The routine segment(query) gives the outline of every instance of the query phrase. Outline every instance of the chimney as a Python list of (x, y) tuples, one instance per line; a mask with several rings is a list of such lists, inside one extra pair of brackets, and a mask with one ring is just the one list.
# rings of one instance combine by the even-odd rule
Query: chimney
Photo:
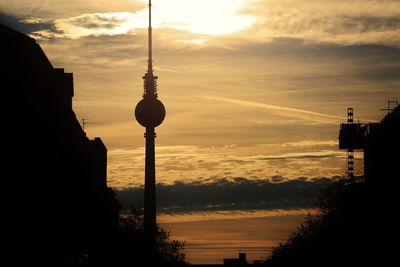
[(56, 79), (59, 83), (60, 87), (64, 94), (67, 100), (68, 105), (72, 110), (72, 98), (74, 95), (73, 75), (73, 73), (65, 73), (63, 68), (55, 68), (54, 70)]
[(246, 258), (246, 253), (244, 252), (239, 252), (239, 261), (241, 264), (245, 264), (247, 263)]

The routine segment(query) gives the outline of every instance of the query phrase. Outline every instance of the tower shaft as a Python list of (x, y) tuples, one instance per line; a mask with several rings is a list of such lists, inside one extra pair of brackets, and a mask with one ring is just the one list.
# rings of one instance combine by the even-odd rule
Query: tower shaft
[(145, 166), (145, 182), (144, 205), (144, 228), (145, 240), (147, 245), (150, 250), (154, 251), (156, 247), (156, 188), (155, 165), (155, 138), (156, 136), (154, 127), (146, 127), (145, 139), (146, 139)]

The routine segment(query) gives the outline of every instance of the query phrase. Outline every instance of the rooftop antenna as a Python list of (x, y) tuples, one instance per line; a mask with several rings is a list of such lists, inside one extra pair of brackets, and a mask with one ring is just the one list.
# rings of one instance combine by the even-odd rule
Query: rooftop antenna
[(89, 124), (97, 124), (92, 122), (87, 122), (88, 119), (86, 118), (82, 118), (82, 129), (84, 130), (86, 125)]
[(398, 104), (398, 100), (388, 100), (387, 103), (387, 108), (385, 109), (379, 109), (382, 111), (387, 111), (388, 114), (392, 112), (396, 107), (399, 103)]

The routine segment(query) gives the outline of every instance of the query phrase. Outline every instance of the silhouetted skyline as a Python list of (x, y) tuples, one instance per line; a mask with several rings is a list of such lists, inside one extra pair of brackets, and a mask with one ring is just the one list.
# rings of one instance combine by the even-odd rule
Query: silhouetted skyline
[[(249, 248), (247, 240), (255, 247), (246, 254), (249, 260), (256, 258), (277, 243), (282, 242), (308, 211), (319, 188), (347, 174), (347, 154), (339, 149), (338, 131), (340, 122), (345, 124), (348, 106), (354, 109), (354, 122), (380, 121), (386, 114), (387, 100), (399, 100), (400, 37), (400, 3), (396, 1), (355, 1), (263, 0), (153, 0), (154, 52), (155, 56), (154, 73), (162, 77), (162, 99), (168, 108), (168, 120), (157, 128), (156, 166), (159, 200), (158, 222), (163, 223), (188, 242), (189, 253), (200, 251), (192, 262), (216, 262), (216, 258), (235, 257), (242, 248)], [(107, 148), (107, 183), (116, 191), (126, 212), (131, 202), (137, 207), (144, 206), (142, 196), (137, 196), (143, 189), (145, 172), (143, 127), (133, 121), (132, 107), (140, 98), (144, 66), (148, 65), (147, 48), (148, 31), (147, 0), (122, 0), (77, 1), (2, 0), (0, 4), (0, 23), (27, 34), (36, 40), (55, 69), (64, 68), (63, 73), (72, 73), (75, 87), (72, 104), (78, 124), (84, 119), (88, 119), (85, 131), (91, 140), (99, 136)], [(8, 128), (26, 143), (25, 130), (15, 131), (31, 112), (22, 113)], [(364, 173), (363, 152), (355, 151), (354, 158), (356, 178)], [(18, 114), (26, 98), (15, 98), (5, 114)], [(219, 245), (228, 235), (233, 241), (221, 249)], [(247, 224), (246, 230), (238, 227), (244, 219)], [(196, 235), (192, 229), (200, 229)]]

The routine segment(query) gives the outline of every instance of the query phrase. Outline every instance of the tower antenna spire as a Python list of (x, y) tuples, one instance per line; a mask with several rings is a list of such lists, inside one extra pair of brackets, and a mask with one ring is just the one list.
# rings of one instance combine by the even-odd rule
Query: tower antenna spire
[(149, 11), (149, 18), (148, 35), (148, 72), (149, 74), (153, 72), (152, 59), (152, 16), (151, 11), (152, 5), (151, 0), (149, 0), (149, 5), (148, 3)]

